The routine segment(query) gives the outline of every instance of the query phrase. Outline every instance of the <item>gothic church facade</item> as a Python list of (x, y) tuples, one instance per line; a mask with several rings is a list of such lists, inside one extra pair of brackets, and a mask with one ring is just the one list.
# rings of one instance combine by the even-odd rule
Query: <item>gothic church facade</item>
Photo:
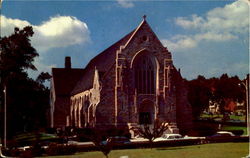
[[(51, 100), (51, 127), (56, 127), (63, 128), (66, 126), (72, 126), (80, 128), (89, 127), (106, 128), (115, 127), (119, 128), (132, 127), (141, 124), (153, 124), (156, 119), (162, 122), (166, 122), (170, 123), (170, 133), (177, 133), (180, 131), (187, 131), (192, 127), (191, 107), (187, 99), (187, 89), (184, 81), (181, 76), (180, 71), (177, 71), (173, 64), (171, 53), (162, 44), (152, 30), (145, 18), (138, 27), (120, 40), (99, 54), (89, 62), (85, 69), (77, 70), (70, 67), (66, 73), (78, 73), (77, 77), (67, 79), (64, 77), (60, 79), (65, 81), (56, 81), (55, 78), (58, 78), (55, 73), (58, 68), (52, 69)], [(69, 86), (68, 83), (72, 83), (65, 95), (56, 95), (60, 92), (55, 87), (60, 87), (59, 82), (64, 86)], [(57, 101), (64, 97), (64, 101)]]

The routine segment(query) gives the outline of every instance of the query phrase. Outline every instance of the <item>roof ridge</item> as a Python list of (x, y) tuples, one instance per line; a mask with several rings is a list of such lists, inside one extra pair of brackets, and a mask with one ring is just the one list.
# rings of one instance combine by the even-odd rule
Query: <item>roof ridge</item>
[(143, 24), (147, 24), (146, 19), (143, 19), (143, 20), (135, 30), (129, 39), (124, 46), (125, 49), (126, 47), (130, 42), (135, 35), (142, 26)]
[[(96, 65), (98, 70), (103, 71), (105, 72), (109, 70), (115, 61), (115, 60), (112, 62), (108, 62), (108, 59), (115, 58), (116, 56), (116, 51), (121, 48), (119, 47), (122, 45), (128, 40), (135, 30), (134, 28), (134, 30), (124, 36), (118, 41), (113, 44), (107, 48), (90, 60), (88, 64), (84, 67), (85, 71), (81, 78), (78, 81), (74, 88), (72, 89), (71, 94), (72, 95), (79, 93), (79, 91), (84, 90), (89, 87), (91, 83), (87, 83), (90, 82), (92, 82), (92, 78), (94, 78), (90, 75), (93, 75), (92, 70)], [(100, 62), (98, 62), (99, 59), (100, 61), (103, 57), (105, 59)], [(109, 55), (109, 58), (106, 58), (107, 54)], [(88, 76), (88, 79), (86, 79), (86, 76)], [(83, 80), (85, 80), (84, 83), (83, 85)]]

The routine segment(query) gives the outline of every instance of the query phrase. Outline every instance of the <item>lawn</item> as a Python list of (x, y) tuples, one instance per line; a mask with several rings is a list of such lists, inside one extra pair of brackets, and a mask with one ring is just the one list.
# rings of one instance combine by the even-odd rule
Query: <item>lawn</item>
[[(223, 117), (223, 115), (221, 114), (217, 115), (217, 114), (212, 115), (206, 114), (201, 114), (200, 118), (206, 118), (213, 119), (219, 121), (221, 121)], [(234, 115), (230, 115), (230, 119), (232, 120), (236, 120), (245, 121), (245, 115), (241, 116)]]
[(243, 126), (235, 126), (223, 125), (221, 129), (222, 130), (226, 131), (239, 130), (243, 130), (243, 134), (241, 135), (247, 135), (247, 127)]
[[(181, 158), (216, 158), (240, 158), (245, 156), (248, 155), (248, 143), (219, 143), (215, 144), (210, 144), (198, 145), (190, 146), (168, 147), (163, 148), (143, 149), (134, 149), (118, 150), (114, 150), (109, 154), (109, 158), (120, 158), (123, 156), (129, 156), (126, 158)], [(105, 158), (105, 156), (100, 152), (81, 152), (71, 156), (54, 156), (50, 158)]]

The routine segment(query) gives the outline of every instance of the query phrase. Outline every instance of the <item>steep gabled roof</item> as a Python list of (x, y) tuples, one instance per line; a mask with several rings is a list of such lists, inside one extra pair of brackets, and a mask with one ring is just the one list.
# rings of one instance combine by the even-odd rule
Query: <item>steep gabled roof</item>
[(148, 24), (145, 19), (144, 19), (137, 28), (125, 36), (120, 40), (108, 48), (92, 59), (86, 67), (83, 76), (76, 85), (71, 94), (74, 95), (78, 93), (82, 92), (88, 89), (92, 88), (93, 83), (94, 73), (95, 67), (96, 67), (99, 73), (103, 74), (108, 71), (115, 62), (116, 56), (116, 51), (122, 46), (127, 46), (132, 39), (133, 39), (136, 34), (140, 29), (141, 28), (145, 26), (150, 28), (150, 30), (152, 30)]
[(145, 19), (145, 16), (144, 19), (140, 24), (135, 30), (128, 41), (126, 43), (124, 46), (124, 50), (130, 43), (133, 43), (133, 39), (138, 35), (136, 34), (140, 34), (140, 30), (141, 31), (145, 29), (150, 31), (147, 32), (150, 32), (154, 38), (154, 40), (158, 42), (158, 44), (162, 46), (163, 47), (164, 47), (160, 41), (157, 36), (152, 29)]
[[(133, 31), (131, 32), (125, 36), (120, 40), (108, 48), (92, 59), (86, 67), (83, 76), (76, 85), (71, 94), (73, 95), (86, 90), (92, 88), (94, 76), (94, 72), (95, 68), (96, 67), (100, 74), (103, 74), (108, 71), (110, 67), (114, 64), (116, 56), (116, 52), (120, 47), (126, 43), (133, 33), (135, 31)], [(102, 75), (100, 75), (101, 78)]]
[(84, 70), (85, 69), (76, 69), (68, 68), (70, 69), (62, 68), (52, 68), (52, 74), (55, 93), (58, 96), (70, 96), (70, 94), (72, 90), (76, 84), (78, 80), (82, 77)]

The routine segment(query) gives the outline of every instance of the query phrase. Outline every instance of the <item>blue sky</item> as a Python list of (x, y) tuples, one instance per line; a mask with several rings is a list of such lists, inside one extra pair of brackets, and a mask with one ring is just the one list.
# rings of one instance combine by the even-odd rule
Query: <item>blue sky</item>
[[(228, 73), (230, 76), (237, 75), (242, 79), (249, 71), (249, 8), (245, 0), (237, 1), (151, 1), (140, 1), (116, 0), (110, 1), (11, 1), (5, 0), (2, 5), (1, 32), (2, 36), (10, 35), (14, 27), (23, 27), (27, 25), (33, 26), (35, 33), (31, 40), (32, 44), (40, 55), (36, 60), (35, 63), (39, 71), (46, 71), (50, 72), (51, 67), (64, 67), (64, 56), (72, 56), (72, 67), (84, 68), (89, 61), (99, 53), (117, 41), (137, 27), (142, 20), (142, 16), (146, 13), (148, 22), (164, 46), (166, 46), (172, 53), (174, 64), (177, 68), (181, 68), (183, 77), (189, 79), (193, 79), (200, 75), (207, 77), (217, 77), (224, 73)], [(39, 72), (29, 72), (32, 77), (36, 76)]]

